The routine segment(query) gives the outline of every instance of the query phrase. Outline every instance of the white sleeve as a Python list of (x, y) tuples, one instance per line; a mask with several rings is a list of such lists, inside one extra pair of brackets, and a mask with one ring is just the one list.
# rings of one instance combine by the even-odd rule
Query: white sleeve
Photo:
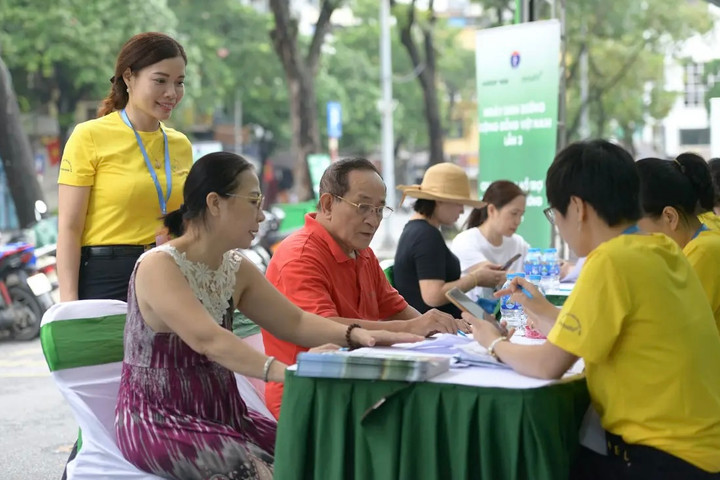
[(472, 234), (463, 232), (455, 237), (451, 245), (451, 250), (459, 259), (463, 273), (467, 273), (471, 267), (487, 260), (487, 259), (473, 240)]

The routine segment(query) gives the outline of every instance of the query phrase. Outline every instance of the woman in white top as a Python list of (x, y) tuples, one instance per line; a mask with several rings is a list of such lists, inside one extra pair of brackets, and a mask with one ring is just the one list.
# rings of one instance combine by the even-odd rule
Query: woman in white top
[[(473, 210), (466, 221), (466, 230), (458, 234), (452, 242), (451, 251), (459, 258), (463, 273), (471, 271), (482, 261), (502, 265), (517, 254), (522, 256), (507, 269), (509, 273), (522, 271), (523, 261), (530, 245), (521, 236), (515, 233), (522, 220), (526, 205), (526, 194), (515, 183), (505, 180), (500, 180), (492, 183), (485, 192), (483, 199), (486, 203), (485, 207)], [(474, 301), (479, 297), (492, 299), (493, 288), (478, 287), (467, 293)]]

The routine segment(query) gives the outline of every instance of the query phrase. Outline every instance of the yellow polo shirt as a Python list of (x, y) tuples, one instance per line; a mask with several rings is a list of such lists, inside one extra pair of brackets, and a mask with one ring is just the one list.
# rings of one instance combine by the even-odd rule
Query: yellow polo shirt
[(712, 230), (720, 230), (720, 216), (716, 215), (714, 212), (710, 211), (711, 212), (706, 212), (702, 214), (698, 215), (698, 219), (708, 227)]
[(720, 230), (708, 230), (700, 233), (697, 237), (693, 239), (684, 247), (683, 251), (700, 279), (708, 300), (713, 311), (718, 330), (720, 331)]
[[(80, 245), (109, 245), (118, 244), (141, 245), (152, 243), (161, 224), (160, 218), (162, 214), (155, 185), (148, 170), (132, 129), (125, 124), (117, 111), (103, 117), (85, 122), (76, 126), (65, 147), (61, 163), (58, 183), (73, 186), (87, 186), (91, 188), (85, 225)], [(184, 183), (192, 163), (192, 149), (189, 140), (182, 133), (162, 125), (168, 137), (171, 164), (172, 190), (167, 205), (168, 212), (178, 209), (182, 202)], [(167, 190), (164, 160), (164, 142), (162, 133), (159, 129), (154, 132), (139, 132), (165, 196)]]
[(590, 396), (605, 429), (630, 443), (650, 446), (674, 455), (710, 472), (720, 472), (720, 336), (698, 277), (676, 243), (663, 234), (642, 235), (620, 235), (603, 243), (589, 254), (575, 287), (565, 303), (547, 340), (584, 360)]

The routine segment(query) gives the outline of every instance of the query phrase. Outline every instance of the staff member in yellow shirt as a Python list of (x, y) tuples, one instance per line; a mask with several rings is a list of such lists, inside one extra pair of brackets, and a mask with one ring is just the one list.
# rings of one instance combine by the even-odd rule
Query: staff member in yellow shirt
[(148, 248), (164, 239), (159, 233), (161, 216), (180, 207), (184, 182), (192, 163), (192, 146), (184, 134), (163, 125), (184, 95), (184, 82), (187, 59), (184, 48), (168, 35), (150, 32), (133, 36), (122, 48), (118, 56), (110, 92), (98, 111), (98, 118), (77, 125), (65, 147), (59, 175), (59, 206), (57, 262), (61, 301), (98, 298), (126, 300), (129, 279), (136, 260)]
[(706, 212), (700, 215), (699, 218), (706, 226), (712, 230), (720, 230), (720, 158), (713, 158), (708, 161), (708, 165), (710, 170), (715, 194), (714, 201), (714, 206), (712, 211)]
[(636, 163), (641, 181), (640, 197), (644, 216), (637, 224), (643, 231), (663, 233), (677, 242), (682, 249), (700, 279), (715, 317), (716, 323), (720, 332), (720, 231), (710, 229), (698, 219), (699, 212), (712, 212), (715, 196), (710, 171), (706, 162), (700, 156), (690, 153), (684, 153), (672, 161), (655, 158), (642, 159)]
[[(608, 451), (604, 456), (583, 447), (572, 478), (593, 479), (708, 479), (720, 477), (720, 338), (698, 277), (675, 241), (662, 234), (639, 234), (635, 223), (640, 217), (638, 173), (632, 158), (624, 149), (602, 140), (572, 144), (558, 154), (547, 173), (546, 184), (549, 205), (546, 214), (575, 253), (588, 257), (573, 290), (561, 310), (553, 306), (525, 279), (514, 279), (511, 287), (497, 294), (511, 294), (549, 339), (541, 345), (510, 344), (490, 323), (465, 315), (466, 320), (473, 322), (475, 339), (492, 354), (522, 374), (545, 378), (559, 378), (579, 357), (584, 359), (590, 396), (606, 432)], [(521, 292), (520, 285), (531, 293), (532, 298)]]

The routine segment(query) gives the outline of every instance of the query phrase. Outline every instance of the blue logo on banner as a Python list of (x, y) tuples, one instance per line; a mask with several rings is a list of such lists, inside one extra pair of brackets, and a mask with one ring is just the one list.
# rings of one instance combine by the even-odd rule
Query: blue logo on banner
[(337, 139), (342, 136), (342, 113), (341, 104), (338, 102), (327, 102), (327, 129), (328, 137)]
[(515, 68), (519, 66), (521, 58), (520, 57), (520, 53), (516, 51), (514, 51), (511, 55), (511, 57), (510, 62), (512, 67)]

